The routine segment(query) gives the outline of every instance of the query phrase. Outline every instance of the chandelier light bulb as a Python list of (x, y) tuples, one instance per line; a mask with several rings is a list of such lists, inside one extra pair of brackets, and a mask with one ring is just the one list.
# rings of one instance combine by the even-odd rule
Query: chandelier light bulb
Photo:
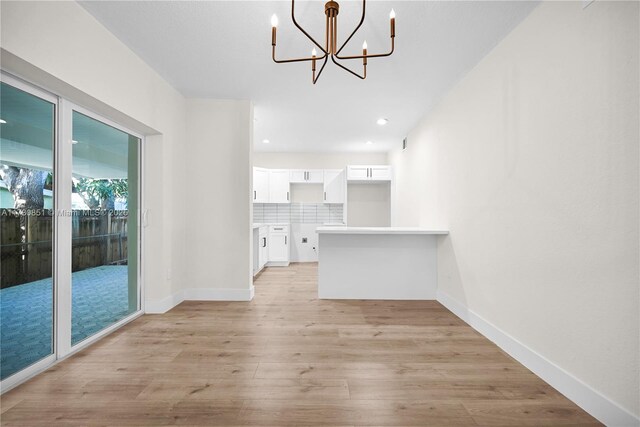
[(317, 56), (317, 52), (315, 48), (313, 48), (312, 51), (312, 56)]
[(394, 9), (391, 10), (389, 15), (390, 19), (395, 19), (396, 15)]
[(276, 14), (273, 14), (271, 18), (271, 24), (274, 28), (278, 26), (278, 19)]
[(362, 46), (363, 50), (367, 49), (367, 44), (366, 40), (364, 41)]

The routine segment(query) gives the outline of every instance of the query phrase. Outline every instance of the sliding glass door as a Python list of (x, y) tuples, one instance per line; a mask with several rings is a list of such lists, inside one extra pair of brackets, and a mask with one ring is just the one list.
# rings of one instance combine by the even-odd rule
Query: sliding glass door
[(141, 290), (139, 277), (140, 215), (140, 166), (142, 138), (94, 113), (0, 72), (0, 385), (2, 390), (18, 383), (141, 314)]
[(2, 82), (0, 88), (0, 322), (0, 378), (4, 379), (53, 354), (54, 347), (53, 224), (53, 198), (52, 173), (54, 168), (55, 114), (55, 99), (47, 99)]
[(73, 177), (72, 208), (72, 328), (71, 343), (74, 345), (121, 320), (139, 309), (137, 270), (138, 164), (138, 151), (140, 139), (134, 136), (77, 111), (73, 111), (72, 162)]

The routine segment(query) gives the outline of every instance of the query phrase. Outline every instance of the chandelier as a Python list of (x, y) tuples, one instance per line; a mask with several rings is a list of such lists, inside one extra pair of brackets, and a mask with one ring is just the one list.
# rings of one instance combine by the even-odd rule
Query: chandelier
[[(376, 54), (369, 54), (367, 50), (367, 44), (365, 40), (362, 46), (362, 55), (346, 56), (341, 56), (340, 53), (362, 25), (365, 18), (366, 0), (363, 0), (362, 9), (362, 16), (359, 23), (342, 45), (338, 49), (337, 34), (337, 16), (339, 12), (339, 5), (335, 0), (328, 1), (325, 5), (326, 24), (325, 41), (324, 46), (319, 43), (304, 30), (297, 22), (295, 16), (295, 0), (292, 0), (291, 11), (291, 15), (293, 23), (315, 46), (313, 49), (310, 57), (280, 60), (276, 58), (276, 38), (278, 19), (275, 14), (271, 17), (272, 29), (272, 58), (274, 62), (279, 63), (304, 62), (311, 62), (312, 74), (312, 83), (316, 84), (329, 58), (338, 66), (359, 78), (364, 80), (367, 75), (367, 59), (390, 56), (394, 51), (395, 27), (395, 13), (392, 8), (390, 15), (390, 28), (391, 48), (388, 53)], [(357, 73), (344, 65), (340, 62), (347, 60), (362, 60), (363, 69), (362, 74)], [(317, 61), (322, 61), (322, 65), (316, 75), (316, 67)], [(320, 49), (321, 56), (318, 56), (316, 48)]]

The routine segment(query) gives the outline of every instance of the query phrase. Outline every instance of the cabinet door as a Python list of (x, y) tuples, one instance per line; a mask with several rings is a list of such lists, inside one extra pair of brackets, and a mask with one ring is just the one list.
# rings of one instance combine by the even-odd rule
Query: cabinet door
[(324, 170), (324, 203), (345, 203), (345, 174), (344, 170)]
[(289, 262), (289, 252), (288, 248), (289, 241), (288, 234), (284, 233), (272, 233), (269, 237), (269, 262)]
[(290, 182), (293, 183), (305, 183), (306, 181), (306, 177), (307, 175), (305, 170), (291, 170), (290, 173)]
[(269, 170), (269, 203), (290, 203), (290, 191), (289, 170)]
[(370, 179), (380, 181), (387, 181), (391, 180), (391, 166), (370, 166)]
[(319, 184), (323, 183), (324, 175), (324, 171), (322, 170), (307, 170), (307, 183), (319, 183)]
[(369, 179), (369, 166), (348, 166), (347, 171), (347, 180), (365, 180)]
[(259, 235), (258, 247), (258, 259), (259, 269), (262, 269), (266, 263), (268, 259), (268, 233), (266, 232), (262, 233), (262, 231)]
[(254, 203), (267, 203), (269, 200), (269, 178), (267, 169), (257, 168), (253, 168), (253, 193), (252, 198)]

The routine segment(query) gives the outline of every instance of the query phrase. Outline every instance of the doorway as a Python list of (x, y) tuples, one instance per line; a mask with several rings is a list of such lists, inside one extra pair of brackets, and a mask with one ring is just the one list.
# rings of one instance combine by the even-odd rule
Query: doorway
[(0, 389), (5, 391), (61, 359), (86, 346), (141, 314), (142, 287), (140, 277), (140, 186), (142, 137), (88, 110), (6, 74), (2, 74), (0, 84), (0, 291)]

